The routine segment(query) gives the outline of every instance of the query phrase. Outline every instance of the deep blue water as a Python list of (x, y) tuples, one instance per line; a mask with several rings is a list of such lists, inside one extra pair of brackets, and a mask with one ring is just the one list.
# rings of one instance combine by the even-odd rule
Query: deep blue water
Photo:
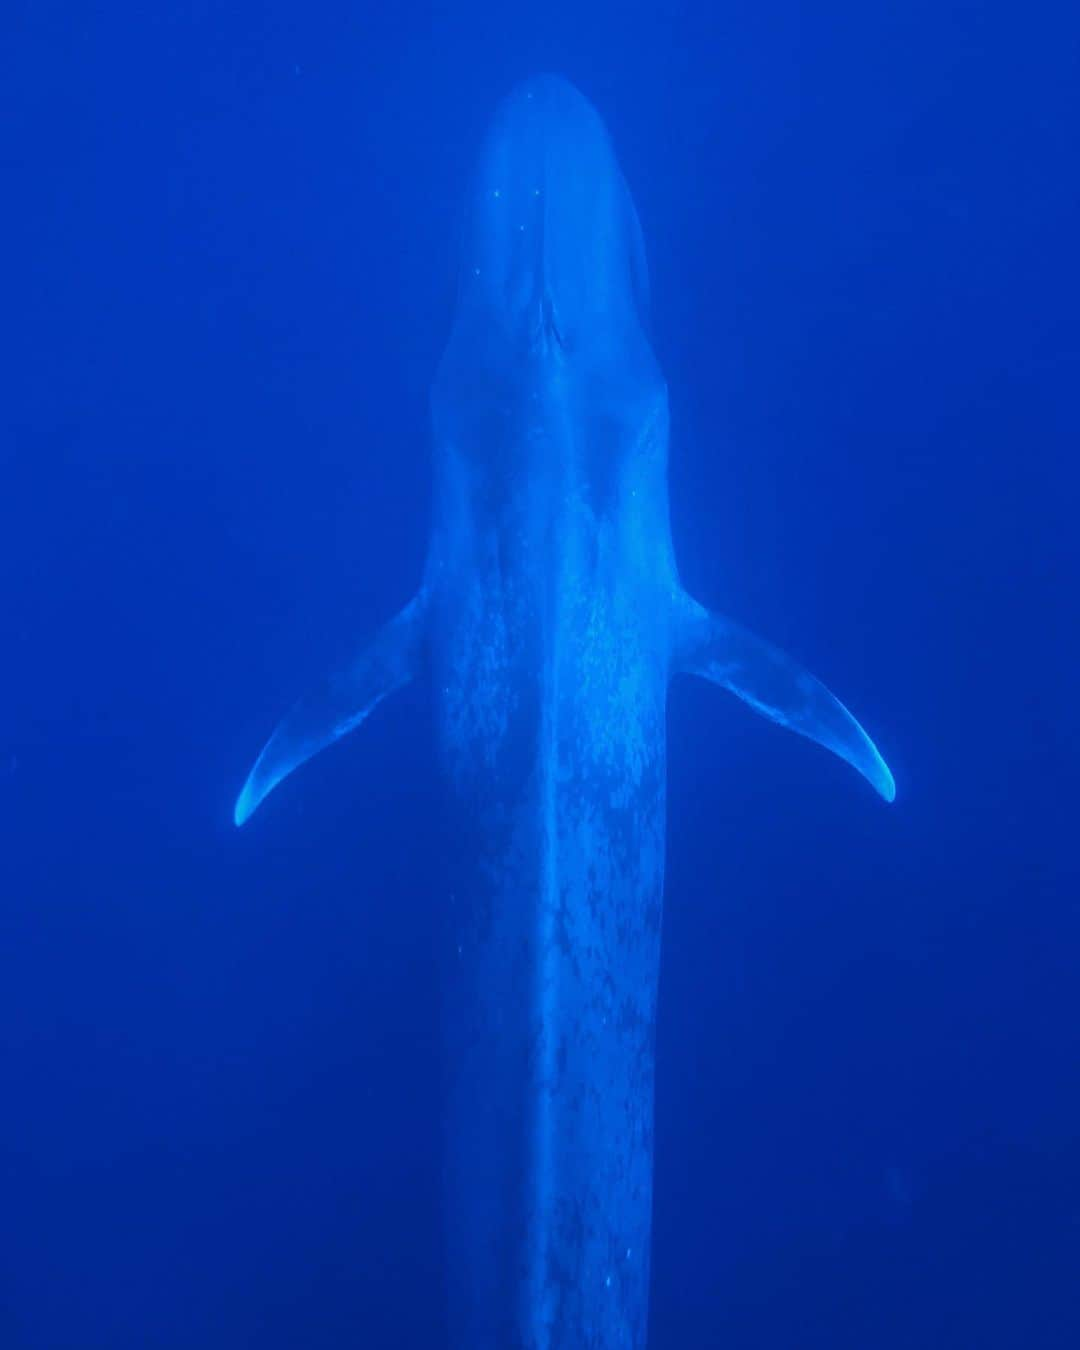
[(1080, 17), (1070, 5), (696, 3), (641, 12), (584, 2), (508, 16), (502, 5), (110, 5), (9, 4), (1, 24), (5, 354), (0, 421), (0, 1342), (1, 1350), (217, 1350), (442, 1345), (436, 958), (437, 792), (426, 701), (411, 690), (282, 788), (241, 834), (230, 810), (254, 754), (290, 700), (409, 597), (420, 575), (429, 511), (428, 386), (450, 323), (457, 209), (486, 119), (518, 77), (552, 68), (574, 79), (607, 120), (643, 221), (652, 275), (656, 348), (671, 386), (673, 530), (688, 587), (792, 652), (854, 708), (895, 770), (899, 799), (887, 809), (848, 768), (701, 682), (675, 684), (670, 701), (668, 872), (661, 999), (651, 1348), (1053, 1350), (1080, 1345), (1080, 915), (1076, 860), (1078, 502)]

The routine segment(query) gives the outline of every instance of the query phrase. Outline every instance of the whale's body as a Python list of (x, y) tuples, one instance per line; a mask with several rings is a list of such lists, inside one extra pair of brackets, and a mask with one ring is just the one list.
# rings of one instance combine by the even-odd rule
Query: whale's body
[(289, 771), (360, 721), (379, 699), (423, 671), (431, 678), (453, 840), (445, 910), (446, 1207), (451, 1343), (458, 1350), (641, 1350), (647, 1331), (652, 1167), (654, 1044), (664, 853), (666, 691), (671, 674), (687, 669), (723, 684), (765, 714), (847, 758), (890, 800), (893, 780), (865, 733), (825, 688), (781, 653), (691, 600), (679, 585), (667, 518), (667, 391), (649, 344), (647, 278), (638, 219), (599, 117), (570, 84), (545, 77), (528, 82), (509, 96), (491, 128), (468, 205), (458, 310), (432, 399), (436, 484), (431, 546), (421, 591), (356, 660), (286, 718), (260, 756), (236, 806), (238, 824)]

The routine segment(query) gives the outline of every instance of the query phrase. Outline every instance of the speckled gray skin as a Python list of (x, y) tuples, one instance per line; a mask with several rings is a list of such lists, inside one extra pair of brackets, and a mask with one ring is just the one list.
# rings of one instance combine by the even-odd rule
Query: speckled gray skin
[(827, 690), (780, 652), (693, 602), (679, 587), (667, 520), (667, 392), (647, 340), (647, 274), (636, 215), (601, 122), (587, 101), (564, 81), (543, 77), (515, 90), (495, 119), (480, 161), (463, 238), (462, 279), (454, 329), (434, 387), (435, 517), (425, 580), (415, 600), (344, 670), (287, 716), (260, 756), (236, 806), (239, 824), (287, 772), (360, 721), (379, 699), (423, 670), (431, 676), (447, 790), (451, 848), (445, 910), (446, 1210), (451, 1343), (455, 1350), (643, 1350), (647, 1333), (653, 1132), (654, 1039), (664, 864), (665, 702), (670, 674), (687, 669), (726, 686), (766, 716), (824, 744), (856, 766), (888, 798), (893, 781), (866, 734)]
[[(489, 137), (471, 205), (457, 322), (433, 392), (437, 511), (428, 576), (439, 725), (461, 853), (450, 909), (445, 1030), (447, 1050), (447, 1204), (453, 1344), (473, 1350), (604, 1350), (644, 1346), (646, 1337), (653, 1130), (653, 1057), (664, 847), (665, 712), (671, 599), (676, 583), (666, 515), (666, 392), (642, 330), (633, 267), (644, 277), (633, 210), (596, 114), (573, 89), (554, 80), (531, 82), (506, 102)], [(605, 257), (592, 278), (583, 275), (591, 231), (601, 230)]]

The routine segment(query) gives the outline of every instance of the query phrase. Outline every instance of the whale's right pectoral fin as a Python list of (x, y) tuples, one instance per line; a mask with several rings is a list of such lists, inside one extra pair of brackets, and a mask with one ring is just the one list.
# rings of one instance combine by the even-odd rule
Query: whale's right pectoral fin
[(385, 625), (358, 657), (297, 703), (278, 726), (257, 759), (236, 802), (234, 817), (237, 826), (243, 825), (266, 796), (286, 776), (325, 747), (355, 728), (383, 698), (412, 680), (419, 667), (423, 651), (426, 607), (423, 591), (391, 621)]
[(825, 747), (854, 767), (886, 801), (894, 801), (896, 787), (891, 773), (869, 736), (842, 703), (818, 680), (779, 649), (723, 616), (710, 612), (689, 597), (682, 596), (676, 623), (674, 669), (696, 674), (725, 687), (762, 715)]

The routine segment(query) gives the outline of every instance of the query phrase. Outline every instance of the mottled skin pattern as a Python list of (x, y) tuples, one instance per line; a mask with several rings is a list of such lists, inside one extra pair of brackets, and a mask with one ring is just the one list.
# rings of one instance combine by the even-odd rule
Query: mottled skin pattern
[(852, 763), (890, 801), (893, 778), (862, 728), (824, 686), (775, 648), (689, 598), (678, 585), (667, 517), (667, 393), (649, 345), (647, 279), (638, 220), (604, 130), (593, 108), (566, 82), (548, 78), (525, 83), (506, 100), (484, 145), (463, 236), (461, 284), (453, 331), (433, 389), (434, 521), (425, 578), (418, 594), (348, 665), (293, 708), (264, 747), (236, 803), (238, 825), (290, 771), (358, 724), (383, 697), (424, 672), (432, 681), (447, 793), (449, 851), (445, 905), (446, 1211), (451, 1344), (455, 1350), (643, 1350), (647, 1334), (653, 1131), (654, 1045), (664, 863), (665, 703), (669, 674), (686, 669), (725, 686), (766, 717), (818, 742)]
[[(457, 854), (446, 947), (447, 1185), (453, 1344), (471, 1350), (601, 1350), (645, 1345), (647, 1319), (653, 1123), (653, 1055), (664, 849), (665, 705), (669, 640), (665, 622), (673, 577), (666, 540), (666, 405), (658, 377), (624, 422), (596, 424), (606, 444), (589, 443), (575, 410), (596, 378), (573, 367), (557, 343), (541, 340), (519, 365), (520, 387), (506, 395), (506, 456), (517, 468), (507, 477), (471, 450), (469, 406), (441, 407), (442, 387), (461, 388), (449, 375), (435, 396), (446, 517), (436, 522), (429, 576), (435, 692)], [(588, 467), (597, 456), (609, 466), (602, 485)]]
[[(639, 240), (634, 212), (595, 112), (561, 81), (538, 81), (516, 92), (503, 108), (486, 148), (465, 244), (464, 276), (457, 320), (433, 393), (437, 505), (427, 577), (434, 687), (456, 857), (451, 879), (445, 998), (447, 1168), (446, 1181), (452, 1345), (469, 1350), (628, 1350), (646, 1344), (653, 1128), (654, 1041), (664, 850), (665, 716), (671, 598), (676, 582), (668, 531), (666, 391), (643, 333), (632, 292)], [(611, 192), (601, 203), (618, 274), (587, 295), (567, 272), (558, 244), (565, 204), (567, 156), (600, 166)]]

